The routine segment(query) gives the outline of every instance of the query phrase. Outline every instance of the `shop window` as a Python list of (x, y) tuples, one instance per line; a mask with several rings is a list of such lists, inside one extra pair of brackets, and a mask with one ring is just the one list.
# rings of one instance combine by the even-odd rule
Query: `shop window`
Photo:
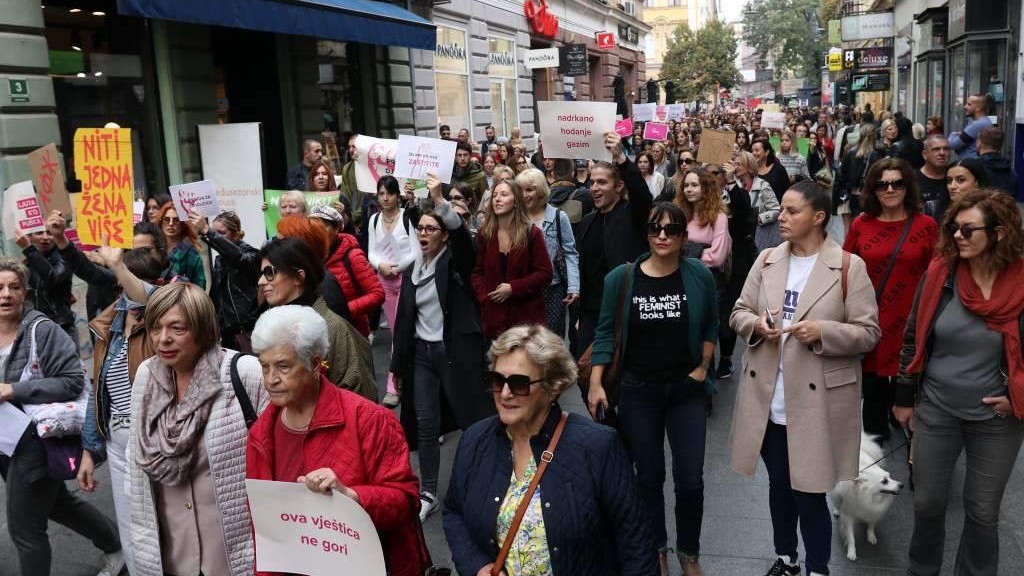
[(921, 123), (929, 114), (929, 109), (928, 105), (930, 85), (928, 76), (929, 68), (929, 61), (923, 60), (916, 63), (916, 71), (917, 77), (915, 82), (916, 100), (914, 118)]
[(488, 38), (488, 44), (489, 48), (487, 74), (490, 78), (490, 96), (492, 116), (491, 124), (495, 127), (498, 134), (509, 135), (513, 127), (518, 125), (518, 93), (517, 82), (516, 49), (515, 43), (511, 40), (498, 38)]
[(967, 96), (978, 93), (986, 93), (991, 94), (995, 103), (995, 109), (987, 111), (989, 115), (998, 117), (1002, 124), (1005, 109), (1006, 53), (1006, 39), (999, 39), (974, 42), (969, 42), (967, 72), (969, 77)]
[(931, 84), (927, 116), (937, 116), (941, 118), (943, 116), (944, 94), (944, 61), (940, 57), (929, 61), (930, 71), (929, 76)]
[(469, 60), (467, 34), (465, 30), (438, 26), (435, 56), (435, 84), (437, 105), (438, 125), (450, 125), (453, 135), (463, 128), (472, 129), (469, 93)]
[(964, 107), (966, 95), (966, 63), (964, 46), (960, 45), (950, 51), (950, 78), (951, 84), (950, 91), (952, 98), (947, 126), (947, 132), (952, 132), (962, 130), (964, 126)]
[(332, 163), (335, 173), (339, 173), (347, 154), (347, 142), (342, 142), (343, 135), (354, 131), (353, 122), (353, 98), (350, 80), (350, 63), (347, 44), (343, 42), (323, 40), (317, 40), (317, 85), (320, 90), (320, 109), (323, 123), (321, 135), (323, 139), (324, 159)]

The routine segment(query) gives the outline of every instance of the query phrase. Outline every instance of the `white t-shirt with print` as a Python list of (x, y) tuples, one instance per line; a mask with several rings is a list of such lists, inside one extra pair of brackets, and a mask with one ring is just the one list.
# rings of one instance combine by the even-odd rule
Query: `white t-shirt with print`
[[(782, 309), (782, 329), (788, 328), (793, 322), (794, 316), (799, 304), (800, 295), (804, 290), (817, 259), (817, 254), (805, 257), (798, 257), (791, 254), (784, 301)], [(784, 376), (782, 356), (782, 351), (788, 335), (784, 334), (780, 341), (780, 357), (778, 371), (770, 413), (770, 420), (776, 424), (783, 425), (787, 423), (785, 408)]]

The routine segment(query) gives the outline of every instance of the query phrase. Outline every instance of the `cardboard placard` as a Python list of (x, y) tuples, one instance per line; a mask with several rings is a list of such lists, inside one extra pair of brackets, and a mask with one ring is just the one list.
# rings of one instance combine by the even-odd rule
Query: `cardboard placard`
[(628, 138), (632, 136), (633, 128), (633, 120), (630, 118), (623, 118), (625, 119), (618, 120), (615, 125), (615, 132), (623, 138)]
[(34, 190), (32, 181), (23, 181), (11, 185), (3, 194), (3, 215), (2, 220), (5, 236), (10, 239), (16, 239), (15, 231), (19, 231), (24, 235), (45, 230), (45, 219), (42, 212), (42, 208)]
[(399, 178), (409, 178), (419, 180), (425, 179), (428, 173), (434, 173), (442, 183), (450, 184), (455, 162), (456, 142), (438, 139), (406, 135), (399, 135), (397, 151), (395, 156), (394, 175)]
[(205, 217), (212, 218), (220, 214), (220, 207), (215, 185), (212, 180), (202, 180), (202, 181), (185, 184), (169, 186), (169, 191), (180, 221), (187, 222), (189, 219), (189, 210), (195, 210)]
[(611, 160), (611, 155), (604, 145), (604, 134), (615, 127), (616, 104), (611, 102), (557, 101), (542, 101), (537, 103), (540, 129), (544, 136), (544, 156), (550, 158)]
[(74, 135), (74, 158), (75, 172), (82, 184), (81, 200), (75, 207), (76, 228), (84, 244), (101, 245), (105, 236), (111, 247), (131, 248), (133, 244), (133, 219), (132, 208), (134, 187), (131, 136), (131, 130), (123, 128), (79, 128)]
[(669, 129), (667, 124), (652, 122), (647, 122), (644, 127), (643, 138), (646, 140), (652, 140), (659, 141), (663, 140), (667, 137)]
[(736, 139), (736, 132), (728, 130), (714, 130), (706, 129), (701, 132), (700, 143), (696, 160), (701, 163), (721, 165), (731, 161)]
[[(264, 201), (267, 205), (267, 210), (263, 211), (265, 229), (272, 234), (276, 234), (277, 230), (277, 225), (281, 218), (279, 204), (280, 196), (286, 192), (285, 190), (274, 190), (268, 189), (263, 192)], [(312, 192), (308, 191), (303, 193), (305, 197), (308, 209), (307, 214), (312, 212), (316, 208), (322, 205), (329, 206), (338, 199), (339, 193), (335, 191), (325, 192)]]
[(368, 514), (357, 502), (337, 492), (327, 495), (312, 492), (302, 483), (246, 480), (246, 488), (255, 537), (256, 568), (258, 572), (296, 573), (314, 576), (335, 576), (339, 574), (357, 574), (363, 576), (385, 576), (386, 571), (382, 546), (376, 529)]
[(778, 129), (780, 130), (785, 128), (785, 113), (781, 112), (763, 112), (761, 118), (761, 127), (767, 129)]
[(654, 120), (657, 106), (657, 103), (647, 103), (643, 104), (633, 104), (633, 119), (637, 122), (646, 122)]
[(394, 175), (395, 165), (395, 159), (398, 147), (398, 140), (390, 139), (382, 139), (359, 135), (356, 139), (357, 159), (355, 165), (356, 184), (358, 190), (365, 193), (376, 194), (378, 180), (385, 175)]
[(45, 214), (49, 214), (52, 210), (57, 210), (67, 217), (72, 216), (72, 208), (65, 182), (65, 178), (59, 162), (59, 154), (55, 144), (51, 143), (28, 154), (27, 159), (32, 175), (34, 184)]

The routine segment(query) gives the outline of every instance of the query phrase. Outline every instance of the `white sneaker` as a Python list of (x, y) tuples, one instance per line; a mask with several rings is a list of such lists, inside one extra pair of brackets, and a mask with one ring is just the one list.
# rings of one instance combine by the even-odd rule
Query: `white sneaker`
[(99, 571), (96, 576), (118, 576), (125, 568), (126, 564), (123, 550), (117, 552), (105, 555), (104, 558), (105, 561), (104, 568)]
[(439, 505), (436, 496), (428, 492), (421, 492), (420, 495), (421, 508), (419, 513), (419, 517), (421, 522), (425, 521), (427, 517), (435, 511)]

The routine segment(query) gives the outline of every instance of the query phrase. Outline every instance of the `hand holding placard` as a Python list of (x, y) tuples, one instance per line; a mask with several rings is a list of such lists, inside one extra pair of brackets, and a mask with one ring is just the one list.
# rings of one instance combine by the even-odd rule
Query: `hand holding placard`
[(604, 136), (604, 142), (605, 146), (612, 158), (613, 163), (620, 164), (625, 160), (625, 155), (621, 144), (622, 140), (620, 136), (615, 132), (606, 132)]

